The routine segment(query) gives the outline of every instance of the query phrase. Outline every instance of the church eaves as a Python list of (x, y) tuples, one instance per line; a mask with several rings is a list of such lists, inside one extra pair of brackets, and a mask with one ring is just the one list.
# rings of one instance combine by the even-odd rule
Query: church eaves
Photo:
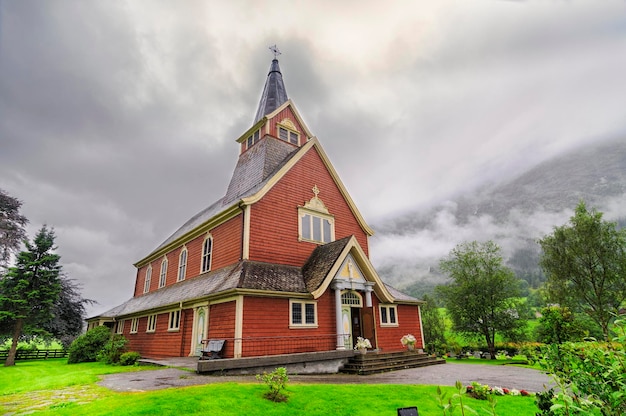
[(283, 81), (278, 61), (277, 59), (273, 59), (270, 68), (259, 104), (258, 109), (253, 124), (255, 124), (262, 118), (275, 110), (288, 100), (286, 90)]

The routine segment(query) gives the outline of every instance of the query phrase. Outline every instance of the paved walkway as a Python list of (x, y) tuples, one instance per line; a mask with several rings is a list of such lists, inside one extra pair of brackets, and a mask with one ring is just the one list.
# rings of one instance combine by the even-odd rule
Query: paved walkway
[[(553, 384), (548, 376), (537, 370), (507, 365), (498, 366), (473, 364), (459, 364), (450, 362), (445, 364), (397, 371), (365, 376), (342, 374), (310, 375), (289, 375), (290, 383), (361, 384), (426, 384), (446, 386), (453, 386), (458, 379), (466, 385), (474, 381), (484, 384), (535, 392), (544, 390), (544, 386)], [(169, 365), (177, 365), (188, 369), (170, 368), (107, 375), (97, 384), (115, 391), (143, 391), (167, 388), (227, 382), (248, 383), (257, 383), (255, 376), (222, 376), (200, 375), (189, 369), (195, 369), (195, 359), (182, 358), (177, 361), (170, 361)]]

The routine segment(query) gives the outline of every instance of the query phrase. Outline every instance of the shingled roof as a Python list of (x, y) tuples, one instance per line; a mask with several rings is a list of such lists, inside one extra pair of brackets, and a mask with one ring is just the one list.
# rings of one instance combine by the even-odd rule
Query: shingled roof
[(277, 109), (280, 106), (288, 100), (279, 65), (278, 60), (274, 59), (271, 64), (256, 115), (253, 124), (257, 122), (266, 115)]
[(349, 236), (336, 241), (316, 247), (302, 268), (302, 273), (306, 287), (309, 292), (315, 291), (322, 283), (338, 259), (338, 258), (352, 237)]

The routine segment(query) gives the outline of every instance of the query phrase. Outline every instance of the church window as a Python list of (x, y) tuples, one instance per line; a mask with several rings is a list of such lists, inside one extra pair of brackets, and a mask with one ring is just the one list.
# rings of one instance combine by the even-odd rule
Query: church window
[(160, 275), (159, 282), (159, 288), (165, 287), (166, 283), (166, 278), (167, 272), (168, 262), (167, 258), (164, 258), (161, 263)]
[(151, 279), (152, 270), (152, 266), (150, 264), (147, 269), (146, 268), (144, 286), (143, 293), (147, 293), (150, 289)]
[(300, 219), (301, 232), (300, 234), (301, 240), (305, 240), (320, 243), (327, 243), (333, 241), (334, 237), (333, 222), (331, 217), (322, 216), (318, 214), (306, 212), (302, 212)]
[(354, 307), (362, 307), (362, 298), (357, 292), (351, 291), (347, 291), (343, 293), (342, 292), (341, 299), (342, 305), (348, 305)]
[(180, 310), (176, 310), (169, 313), (169, 318), (168, 331), (175, 331), (179, 330), (180, 326), (180, 320), (181, 312)]
[(209, 236), (204, 240), (202, 254), (202, 259), (201, 272), (205, 272), (211, 270), (211, 260), (212, 248), (213, 240), (211, 236)]
[(116, 327), (116, 333), (119, 334), (123, 334), (124, 327), (125, 321), (123, 320), (119, 321), (118, 320)]
[(132, 318), (131, 322), (130, 333), (133, 334), (138, 332), (138, 328), (139, 320), (138, 318)]
[(247, 142), (247, 148), (249, 148), (251, 147), (259, 141), (260, 137), (260, 130), (261, 129), (257, 130), (249, 136), (248, 135)]
[(317, 313), (316, 302), (307, 302), (294, 300), (290, 300), (290, 327), (317, 327)]
[(380, 318), (380, 322), (381, 326), (398, 326), (397, 315), (397, 305), (379, 305)]
[(147, 321), (147, 327), (146, 332), (155, 332), (156, 330), (157, 315), (149, 315)]
[(187, 249), (183, 248), (181, 251), (179, 258), (179, 262), (178, 273), (177, 281), (181, 281), (185, 279), (187, 262)]
[(280, 139), (293, 144), (297, 145), (299, 142), (299, 134), (284, 127), (279, 127), (278, 129), (279, 137)]
[(299, 240), (312, 242), (322, 244), (334, 241), (334, 217), (330, 215), (328, 210), (318, 195), (320, 192), (319, 187), (315, 186), (312, 189), (314, 196), (311, 200), (305, 203), (304, 207), (298, 207), (299, 219)]

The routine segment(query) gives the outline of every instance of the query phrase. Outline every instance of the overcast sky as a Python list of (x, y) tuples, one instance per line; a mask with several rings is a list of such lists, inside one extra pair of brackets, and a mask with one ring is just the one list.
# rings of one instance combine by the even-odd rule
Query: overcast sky
[(239, 152), (235, 139), (251, 126), (272, 56), (267, 47), (277, 43), (286, 89), (312, 132), (318, 137), (366, 220), (373, 226), (403, 212), (429, 206), (486, 181), (508, 177), (568, 149), (591, 142), (626, 137), (626, 1), (584, 1), (450, 1), (446, 0), (372, 1), (58, 1), (0, 0), (0, 188), (23, 201), (22, 213), (29, 218), (31, 235), (44, 223), (54, 227), (65, 272), (83, 284), (83, 296), (99, 301), (88, 313), (97, 314), (132, 297), (135, 275), (134, 263), (154, 249), (181, 224), (224, 194)]

